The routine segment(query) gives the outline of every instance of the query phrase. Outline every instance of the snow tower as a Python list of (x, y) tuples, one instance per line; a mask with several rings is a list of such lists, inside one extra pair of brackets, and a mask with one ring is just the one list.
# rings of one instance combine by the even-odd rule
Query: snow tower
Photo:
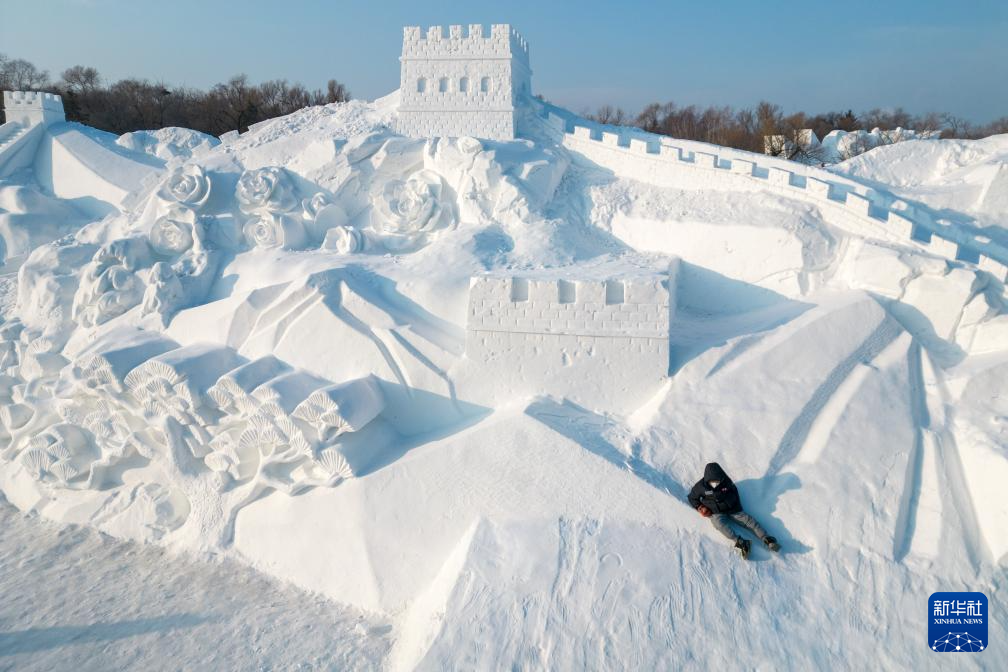
[(397, 130), (404, 135), (421, 138), (439, 136), (457, 137), (468, 136), (498, 140), (509, 140), (515, 137), (517, 110), (531, 93), (531, 74), (527, 42), (508, 24), (492, 24), (489, 36), (484, 35), (482, 24), (472, 24), (464, 35), (462, 25), (451, 25), (446, 36), (441, 25), (430, 27), (425, 34), (417, 27), (405, 27), (401, 60), (401, 80)]

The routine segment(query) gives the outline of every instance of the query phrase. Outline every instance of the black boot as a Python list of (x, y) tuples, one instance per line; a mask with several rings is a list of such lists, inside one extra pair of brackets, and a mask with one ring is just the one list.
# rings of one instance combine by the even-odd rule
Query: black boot
[(743, 559), (747, 559), (749, 555), (750, 549), (750, 543), (747, 539), (739, 538), (735, 544), (735, 548)]
[(773, 536), (766, 536), (763, 541), (767, 548), (774, 552), (778, 552), (781, 548), (779, 543), (777, 541)]

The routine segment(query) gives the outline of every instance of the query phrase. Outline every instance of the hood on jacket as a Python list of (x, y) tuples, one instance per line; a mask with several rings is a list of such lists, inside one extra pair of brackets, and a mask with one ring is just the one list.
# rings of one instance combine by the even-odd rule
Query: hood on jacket
[(729, 477), (718, 463), (714, 462), (706, 464), (703, 480), (708, 483), (712, 481), (717, 481), (721, 482), (730, 481)]

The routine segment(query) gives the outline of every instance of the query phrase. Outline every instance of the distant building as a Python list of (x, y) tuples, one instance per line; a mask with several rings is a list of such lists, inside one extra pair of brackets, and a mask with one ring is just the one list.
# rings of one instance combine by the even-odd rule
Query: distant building
[(531, 94), (531, 73), (528, 46), (525, 40), (507, 24), (494, 24), (489, 35), (484, 35), (482, 24), (474, 24), (463, 35), (463, 26), (453, 25), (446, 36), (441, 26), (432, 26), (424, 35), (419, 27), (404, 27), (397, 131), (410, 137), (469, 136), (498, 140), (509, 140), (515, 137), (517, 110)]

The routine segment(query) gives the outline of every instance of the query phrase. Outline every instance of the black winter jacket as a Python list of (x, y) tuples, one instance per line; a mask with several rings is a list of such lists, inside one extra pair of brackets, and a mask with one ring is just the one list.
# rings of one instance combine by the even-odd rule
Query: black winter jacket
[[(715, 514), (728, 514), (737, 513), (743, 510), (737, 488), (718, 463), (710, 463), (705, 466), (704, 477), (694, 485), (689, 494), (688, 499), (691, 506), (697, 510), (703, 504)], [(709, 485), (709, 481), (721, 481), (715, 490)]]

